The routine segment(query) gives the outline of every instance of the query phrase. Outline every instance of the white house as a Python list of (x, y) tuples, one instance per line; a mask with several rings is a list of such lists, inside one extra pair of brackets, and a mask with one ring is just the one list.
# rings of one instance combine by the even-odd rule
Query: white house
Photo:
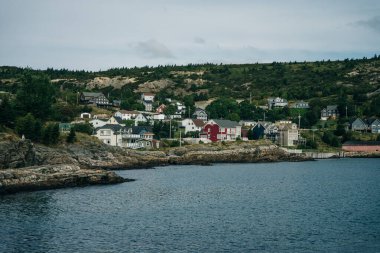
[(151, 93), (142, 93), (141, 96), (141, 100), (145, 108), (145, 111), (152, 111), (153, 109), (153, 104), (155, 95)]
[(122, 110), (118, 111), (113, 115), (115, 116), (122, 119), (123, 120), (132, 120), (136, 118), (138, 114), (141, 114), (137, 111), (133, 111)]
[(165, 120), (166, 117), (165, 114), (153, 114), (152, 117), (153, 115), (153, 120)]
[(208, 117), (208, 116), (205, 110), (198, 108), (197, 107), (195, 111), (192, 115), (193, 118), (203, 120), (203, 121), (207, 121)]
[(148, 120), (144, 114), (140, 113), (139, 113), (134, 120), (135, 120), (135, 126), (137, 126), (139, 122), (144, 122), (144, 123), (148, 122)]
[(284, 107), (288, 105), (288, 101), (285, 99), (278, 97), (274, 98), (269, 98), (267, 99), (268, 103), (269, 110), (270, 109), (276, 107)]
[(112, 116), (111, 118), (107, 120), (106, 124), (111, 124), (122, 125), (122, 119), (118, 117)]
[(181, 126), (184, 127), (185, 131), (185, 134), (189, 132), (197, 132), (195, 131), (201, 132), (203, 127), (205, 124), (202, 120), (196, 119), (190, 119), (188, 118), (181, 121)]
[(141, 100), (143, 101), (147, 101), (154, 102), (154, 100), (155, 94), (151, 93), (142, 93), (141, 96)]
[(121, 125), (113, 124), (106, 124), (106, 125), (99, 127), (95, 129), (95, 136), (104, 143), (108, 145), (115, 146), (122, 146), (122, 133), (124, 129)]

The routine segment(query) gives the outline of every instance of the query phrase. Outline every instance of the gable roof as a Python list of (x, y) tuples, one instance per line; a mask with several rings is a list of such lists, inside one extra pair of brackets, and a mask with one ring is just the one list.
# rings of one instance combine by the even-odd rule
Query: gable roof
[(115, 132), (118, 131), (122, 130), (124, 127), (120, 125), (112, 124), (106, 124), (106, 125), (96, 128), (95, 131), (97, 131), (103, 129), (110, 129)]
[(365, 121), (360, 118), (357, 118), (355, 119), (350, 122), (352, 126), (355, 122), (355, 124), (366, 125), (368, 125), (364, 122)]
[(218, 127), (229, 128), (235, 128), (236, 126), (240, 126), (238, 122), (233, 121), (229, 120), (225, 120), (217, 119), (219, 120), (214, 119), (213, 121), (217, 124), (220, 126)]
[(139, 134), (144, 131), (147, 132), (152, 132), (152, 127), (150, 126), (133, 126), (132, 129), (132, 133), (135, 134)]
[(194, 113), (193, 114), (193, 115), (197, 115), (201, 113), (204, 114), (208, 115), (207, 114), (206, 111), (200, 108), (196, 108)]

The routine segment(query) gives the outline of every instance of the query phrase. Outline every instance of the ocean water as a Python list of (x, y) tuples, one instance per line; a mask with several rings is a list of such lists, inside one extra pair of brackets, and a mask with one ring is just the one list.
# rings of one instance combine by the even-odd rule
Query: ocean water
[(212, 166), (171, 166), (145, 170), (117, 171), (123, 176), (138, 180), (134, 182), (108, 186), (96, 186), (22, 193), (0, 197), (0, 252), (380, 252), (380, 159), (338, 159), (295, 163), (239, 164), (216, 164)]

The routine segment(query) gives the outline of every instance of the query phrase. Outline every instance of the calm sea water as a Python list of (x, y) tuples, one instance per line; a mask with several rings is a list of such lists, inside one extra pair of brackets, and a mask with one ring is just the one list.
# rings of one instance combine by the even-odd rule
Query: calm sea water
[(173, 166), (147, 170), (119, 171), (121, 175), (138, 181), (117, 185), (53, 190), (0, 196), (0, 252), (253, 252), (380, 252), (380, 159), (342, 159), (295, 163), (245, 164), (219, 164), (212, 166)]

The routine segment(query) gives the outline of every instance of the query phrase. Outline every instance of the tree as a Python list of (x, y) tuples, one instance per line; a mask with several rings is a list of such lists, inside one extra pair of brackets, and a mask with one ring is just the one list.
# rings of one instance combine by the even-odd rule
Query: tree
[(256, 106), (250, 103), (249, 101), (245, 100), (239, 104), (240, 114), (240, 118), (244, 120), (254, 119), (254, 113), (256, 110)]
[(59, 129), (59, 125), (56, 123), (50, 123), (44, 127), (42, 134), (42, 141), (45, 145), (56, 144), (58, 143), (59, 138), (60, 134)]
[(254, 140), (254, 134), (252, 128), (250, 128), (247, 133), (247, 136), (248, 140)]
[(240, 120), (240, 116), (236, 113), (231, 113), (227, 116), (227, 120), (228, 118), (229, 120), (239, 122)]
[(9, 97), (4, 97), (4, 98), (0, 104), (0, 125), (11, 127), (14, 120), (14, 112), (13, 107), (10, 102), (8, 98)]
[(37, 122), (34, 116), (30, 113), (29, 112), (26, 116), (17, 118), (16, 120), (16, 124), (15, 129), (19, 136), (23, 136), (28, 139), (35, 141), (38, 141), (40, 137), (41, 133), (40, 122), (36, 123)]
[(172, 105), (167, 106), (164, 110), (164, 114), (167, 115), (174, 115), (177, 110), (176, 106)]
[(21, 82), (22, 84), (17, 94), (16, 99), (16, 107), (20, 113), (30, 113), (37, 118), (44, 119), (49, 118), (51, 111), (51, 107), (54, 100), (54, 90), (52, 86), (48, 77), (44, 75), (33, 75), (29, 73), (22, 77)]
[(74, 143), (76, 140), (76, 134), (74, 128), (72, 128), (71, 127), (70, 132), (66, 139), (66, 142), (70, 143)]

